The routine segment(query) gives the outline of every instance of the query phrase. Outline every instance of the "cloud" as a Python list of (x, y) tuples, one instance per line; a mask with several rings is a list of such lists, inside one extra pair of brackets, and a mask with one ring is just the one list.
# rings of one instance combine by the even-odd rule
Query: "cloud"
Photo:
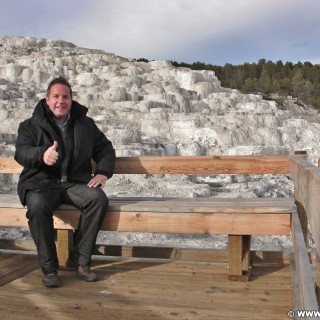
[(0, 7), (5, 9), (0, 12), (0, 30), (6, 33), (66, 40), (83, 47), (101, 49), (129, 58), (141, 58), (182, 61), (189, 62), (201, 61), (215, 64), (253, 62), (263, 57), (267, 59), (292, 61), (316, 59), (319, 51), (319, 20), (317, 16), (320, 9), (320, 0), (270, 0), (266, 1), (246, 0), (131, 0), (74, 0), (49, 2), (40, 0), (14, 0), (10, 1), (0, 0)]
[[(107, 1), (95, 1), (88, 15), (81, 18), (81, 26), (82, 42), (89, 43), (94, 41), (104, 47), (117, 48), (121, 52), (128, 54), (141, 51), (148, 55), (155, 55), (168, 52), (177, 51), (182, 47), (188, 47), (189, 43), (198, 42), (209, 37), (220, 38), (235, 31), (235, 27), (240, 29), (249, 24), (252, 19), (245, 19), (254, 11), (263, 14), (273, 0), (264, 5), (252, 0), (242, 1), (240, 7), (237, 1), (223, 1), (201, 0), (197, 2), (188, 0), (163, 1), (151, 0), (146, 1), (140, 0), (131, 1), (127, 0)], [(236, 6), (236, 10), (231, 9)]]
[[(26, 1), (22, 0), (14, 0), (10, 1), (4, 0), (0, 0), (0, 29), (2, 35), (16, 35), (49, 38), (61, 37), (63, 41), (63, 36), (74, 16), (85, 14), (87, 8), (90, 7), (90, 2), (85, 1), (69, 0), (68, 1), (62, 0), (49, 1), (35, 0), (30, 0)], [(76, 7), (76, 14), (74, 12)], [(75, 35), (78, 37), (79, 33)]]
[[(305, 19), (299, 15), (309, 12), (308, 17), (316, 12), (306, 5), (306, 1), (296, 0), (271, 0), (262, 2), (254, 0), (204, 0), (196, 1), (186, 0), (164, 1), (154, 0), (126, 0), (108, 1), (98, 0), (92, 2), (92, 6), (86, 14), (81, 17), (80, 28), (71, 28), (65, 31), (69, 38), (78, 38), (78, 45), (100, 48), (130, 58), (169, 59), (183, 59), (187, 61), (201, 60), (202, 53), (206, 47), (226, 55), (230, 55), (229, 51), (223, 52), (223, 48), (230, 48), (234, 44), (232, 51), (236, 51), (241, 46), (240, 51), (246, 53), (245, 46), (259, 52), (265, 50), (267, 55), (271, 50), (281, 52), (280, 47), (287, 48), (283, 43), (287, 40), (291, 42), (298, 40), (294, 36), (304, 36), (295, 28), (295, 24), (300, 20), (308, 26), (310, 20)], [(314, 5), (319, 6), (316, 0), (308, 0)], [(290, 28), (297, 31), (290, 34)], [(77, 33), (81, 33), (81, 37), (77, 37)], [(231, 45), (226, 41), (232, 41)], [(210, 57), (207, 51), (206, 56)], [(263, 52), (258, 53), (263, 56)]]

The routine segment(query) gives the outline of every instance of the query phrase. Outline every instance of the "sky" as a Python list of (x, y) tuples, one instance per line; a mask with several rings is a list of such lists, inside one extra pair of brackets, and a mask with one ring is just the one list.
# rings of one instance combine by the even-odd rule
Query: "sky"
[(53, 1), (39, 0), (0, 0), (0, 35), (12, 35), (69, 41), (80, 47), (103, 50), (129, 59), (168, 60), (188, 63), (199, 62), (223, 66), (227, 63), (236, 65), (246, 63), (256, 63), (261, 59), (294, 63), (308, 61), (314, 64), (320, 64), (320, 0), (57, 0)]

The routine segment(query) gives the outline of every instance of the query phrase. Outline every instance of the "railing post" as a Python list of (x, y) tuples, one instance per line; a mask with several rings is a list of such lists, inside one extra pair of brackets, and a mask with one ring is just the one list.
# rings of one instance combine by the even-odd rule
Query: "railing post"
[[(308, 221), (306, 212), (304, 207), (303, 207), (300, 194), (297, 191), (295, 187), (294, 193), (295, 203), (297, 207), (298, 216), (300, 221), (301, 226), (304, 238), (305, 244), (307, 248), (309, 247), (308, 242)], [(295, 150), (294, 155), (298, 155), (300, 156), (305, 160), (307, 160), (307, 151), (296, 151)]]

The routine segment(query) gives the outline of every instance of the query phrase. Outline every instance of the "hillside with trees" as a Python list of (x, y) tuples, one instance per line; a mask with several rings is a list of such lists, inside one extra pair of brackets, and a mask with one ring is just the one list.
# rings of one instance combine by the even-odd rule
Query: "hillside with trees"
[(180, 63), (172, 61), (173, 66), (186, 67), (196, 70), (213, 70), (220, 81), (222, 86), (239, 90), (243, 93), (261, 94), (266, 97), (275, 93), (281, 96), (291, 96), (303, 103), (320, 109), (320, 65), (307, 62), (303, 63), (299, 62), (295, 64), (288, 62), (284, 63), (280, 60), (275, 63), (261, 58), (258, 63), (245, 63), (241, 65), (233, 65), (228, 63), (223, 66), (211, 65), (200, 62), (196, 62), (192, 64)]

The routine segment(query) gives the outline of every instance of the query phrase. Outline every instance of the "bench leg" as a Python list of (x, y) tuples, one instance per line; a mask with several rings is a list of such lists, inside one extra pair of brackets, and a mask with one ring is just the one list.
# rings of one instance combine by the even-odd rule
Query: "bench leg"
[(69, 255), (70, 250), (71, 251), (73, 244), (73, 230), (57, 229), (57, 253), (59, 262), (59, 266), (60, 266), (64, 267)]
[(229, 262), (229, 272), (228, 279), (231, 280), (244, 281), (248, 281), (250, 276), (251, 269), (250, 260), (250, 252), (251, 236), (247, 235), (228, 235), (228, 240)]

